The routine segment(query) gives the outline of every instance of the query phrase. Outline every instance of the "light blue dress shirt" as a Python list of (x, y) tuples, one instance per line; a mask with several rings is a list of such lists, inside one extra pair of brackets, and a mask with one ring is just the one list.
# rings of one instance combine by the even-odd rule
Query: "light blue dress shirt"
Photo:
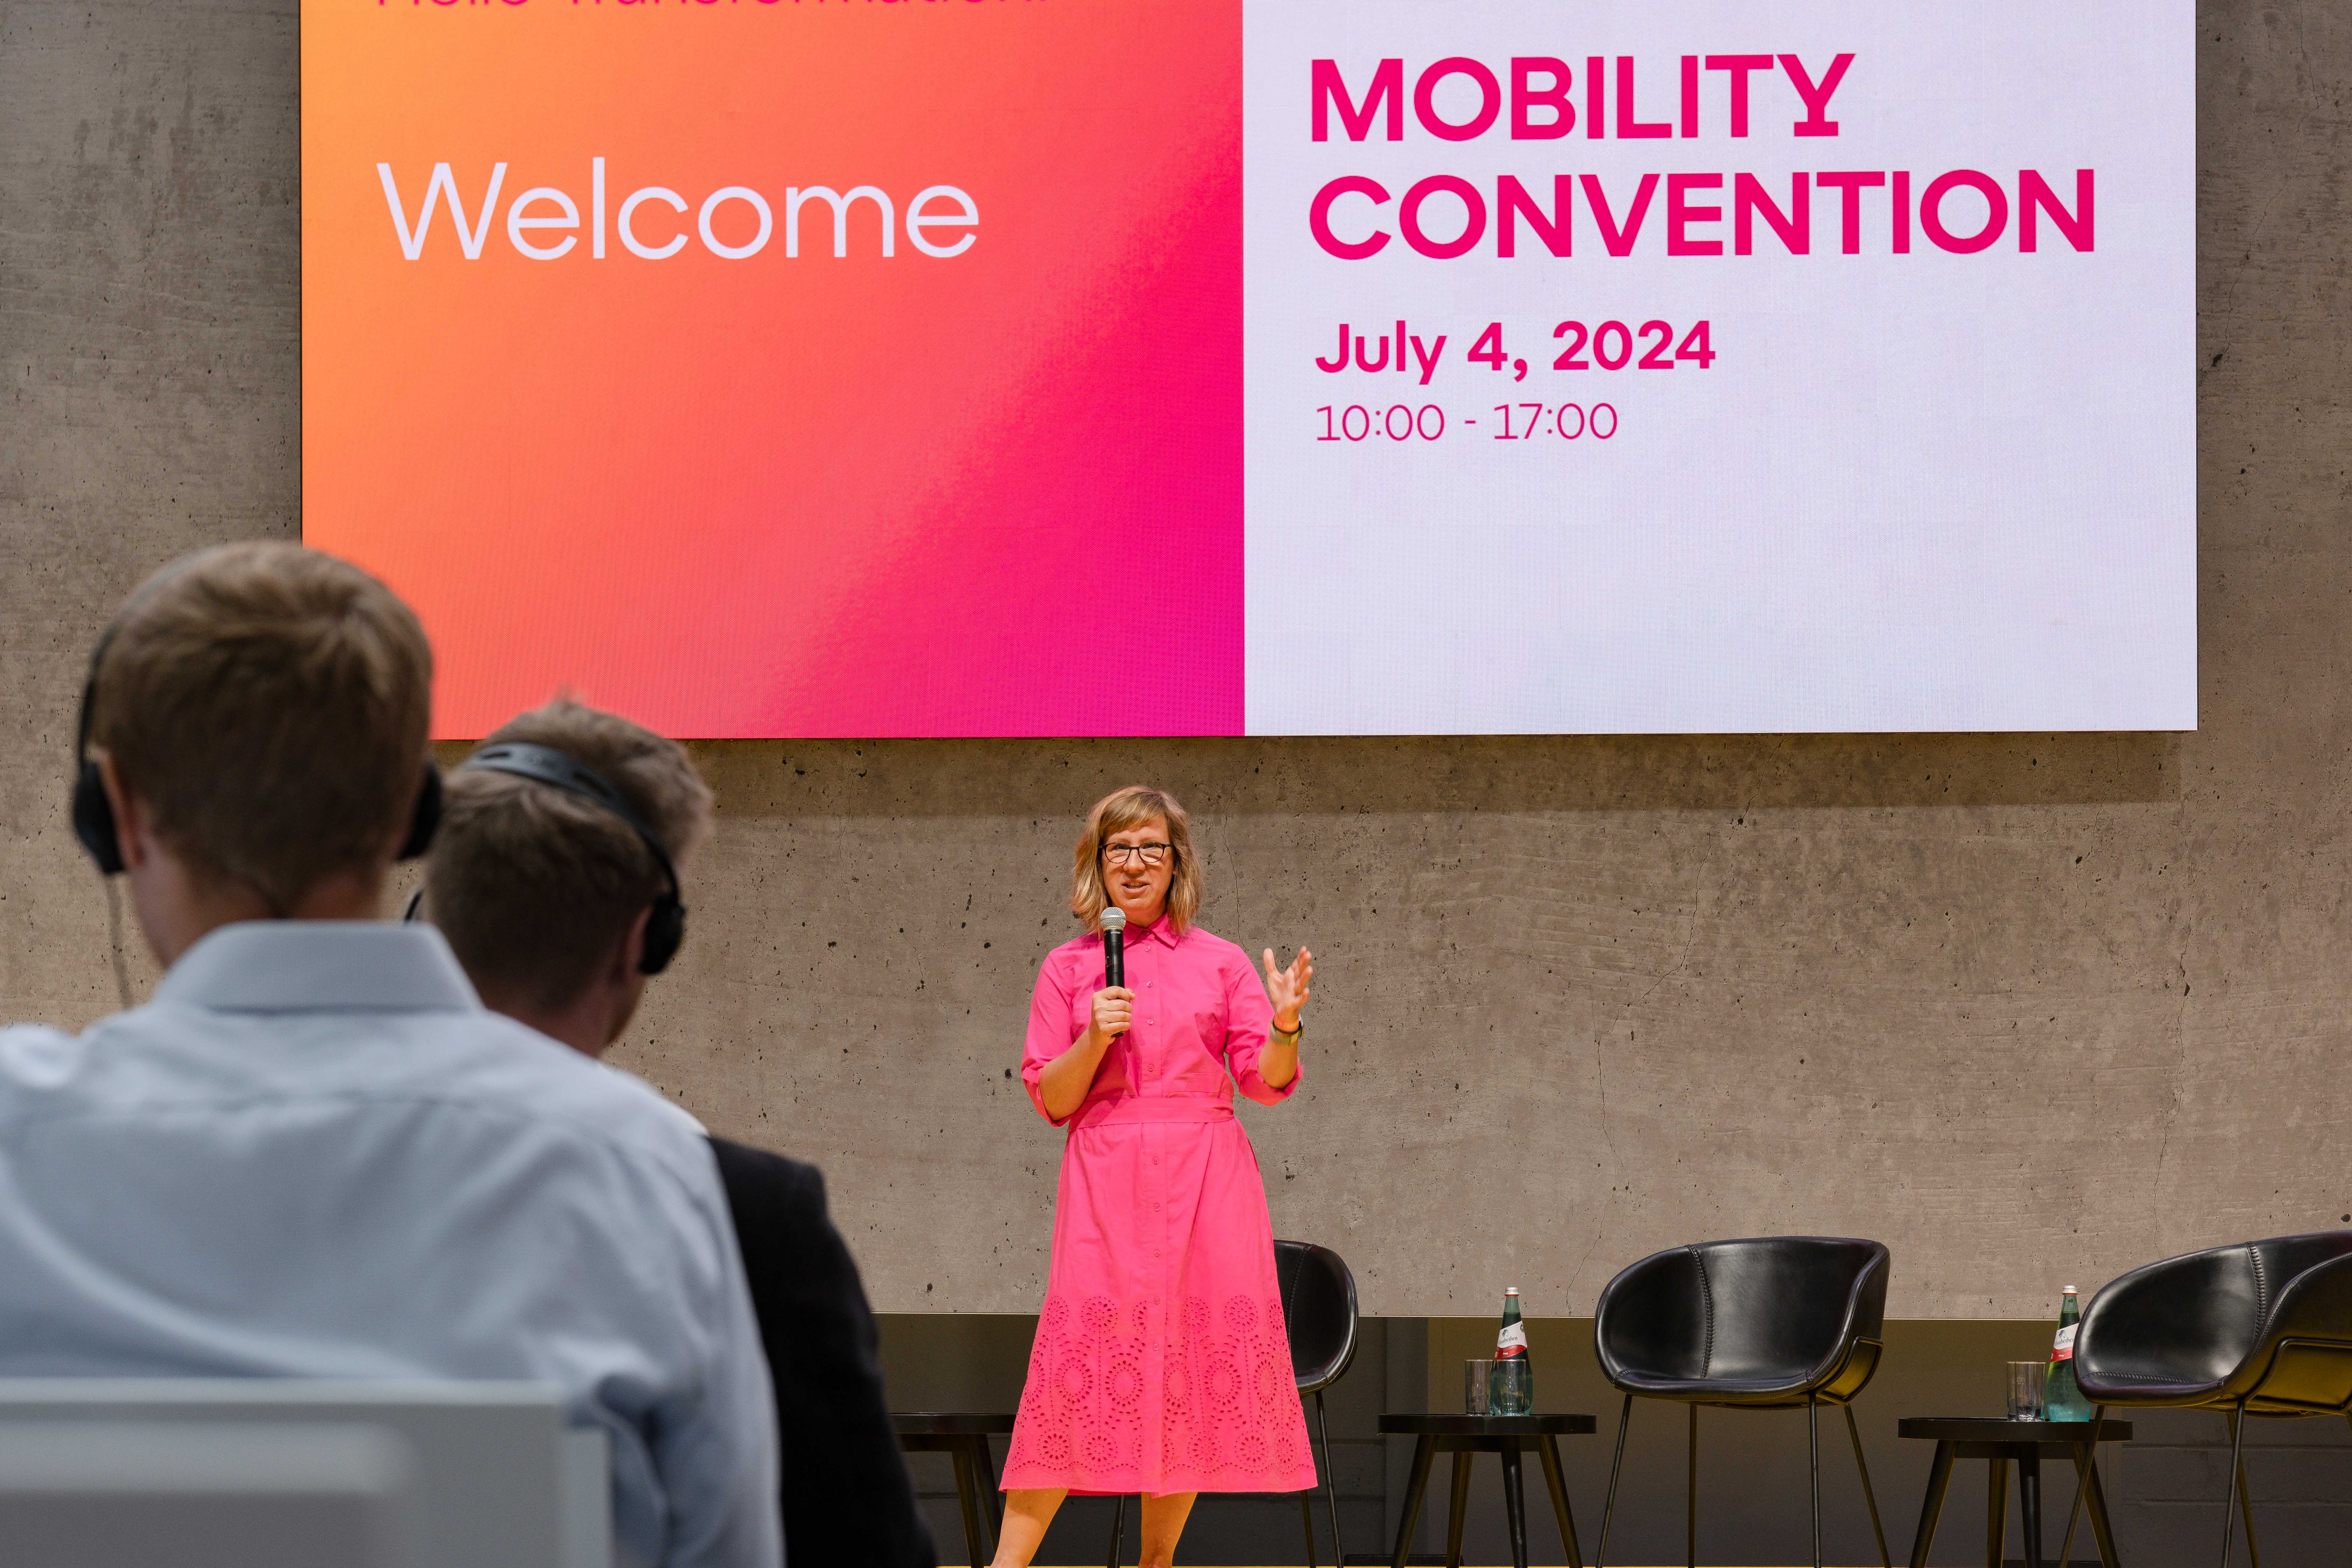
[(692, 1119), (642, 1083), (484, 1008), (437, 931), (368, 922), (247, 922), (216, 929), (181, 956), (145, 1006), (110, 1016), (77, 1037), (37, 1026), (0, 1029), (0, 1375), (528, 1379), (562, 1386), (576, 1421), (602, 1426), (611, 1436), (616, 1558), (625, 1564), (769, 1568), (782, 1562), (772, 1388), (714, 1157)]

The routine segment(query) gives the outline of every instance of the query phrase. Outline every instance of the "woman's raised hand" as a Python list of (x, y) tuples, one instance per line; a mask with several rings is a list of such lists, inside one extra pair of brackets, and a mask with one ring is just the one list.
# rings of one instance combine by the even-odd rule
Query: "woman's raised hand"
[(1128, 1031), (1131, 1026), (1134, 992), (1123, 987), (1107, 987), (1095, 992), (1092, 998), (1091, 1031), (1107, 1043)]
[(1287, 969), (1277, 968), (1272, 948), (1264, 951), (1265, 984), (1272, 1005), (1275, 1028), (1286, 1035), (1297, 1030), (1299, 1011), (1308, 999), (1313, 968), (1311, 952), (1301, 948)]

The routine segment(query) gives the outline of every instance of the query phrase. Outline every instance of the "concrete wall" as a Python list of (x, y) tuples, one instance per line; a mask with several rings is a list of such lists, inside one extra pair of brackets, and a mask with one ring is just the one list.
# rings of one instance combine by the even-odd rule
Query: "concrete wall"
[[(1035, 960), (1068, 929), (1056, 908), (1075, 815), (1107, 785), (1156, 778), (1194, 805), (1211, 868), (1207, 924), (1252, 946), (1307, 942), (1322, 955), (1303, 1095), (1251, 1117), (1279, 1230), (1337, 1246), (1377, 1314), (1484, 1313), (1512, 1282), (1538, 1313), (1585, 1311), (1612, 1271), (1654, 1247), (1706, 1235), (1814, 1230), (1879, 1237), (1895, 1249), (1892, 1311), (1906, 1317), (2044, 1317), (2057, 1290), (2195, 1244), (2337, 1223), (2352, 1207), (2347, 1178), (2347, 735), (2352, 735), (2344, 273), (2352, 15), (2337, 5), (2200, 5), (2201, 731), (2190, 735), (722, 745), (705, 750), (725, 819), (689, 889), (695, 931), (622, 1056), (719, 1128), (820, 1160), (885, 1310), (1027, 1311), (1042, 1288), (1057, 1142), (1008, 1081)], [(78, 1023), (113, 1005), (105, 900), (72, 848), (61, 808), (83, 652), (109, 605), (153, 564), (195, 543), (298, 528), (298, 42), (294, 4), (8, 0), (0, 5), (0, 354), (8, 391), (0, 456), (0, 717), (16, 742), (0, 764), (0, 1012)]]

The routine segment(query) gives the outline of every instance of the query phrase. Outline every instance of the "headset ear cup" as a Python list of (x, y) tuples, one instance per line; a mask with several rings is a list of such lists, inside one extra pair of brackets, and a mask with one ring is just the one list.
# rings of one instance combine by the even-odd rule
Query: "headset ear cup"
[(421, 858), (428, 851), (443, 814), (443, 782), (437, 764), (428, 762), (416, 800), (408, 833), (398, 852), (397, 858), (404, 861)]
[(71, 817), (75, 837), (105, 876), (118, 875), (124, 871), (115, 820), (98, 763), (84, 761), (77, 775), (71, 797)]
[(645, 934), (645, 942), (639, 966), (640, 973), (650, 976), (661, 973), (674, 959), (682, 943), (685, 929), (686, 907), (673, 895), (665, 895), (651, 906)]

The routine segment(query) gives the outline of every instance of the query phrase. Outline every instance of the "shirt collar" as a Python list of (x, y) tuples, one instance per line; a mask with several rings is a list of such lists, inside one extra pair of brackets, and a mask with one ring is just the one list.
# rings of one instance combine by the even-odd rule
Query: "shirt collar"
[(1171, 921), (1164, 914), (1148, 926), (1139, 927), (1130, 924), (1125, 929), (1124, 944), (1129, 949), (1144, 941), (1155, 940), (1163, 945), (1172, 948), (1178, 945), (1179, 939), (1173, 934)]
[(358, 1011), (478, 1011), (478, 996), (439, 931), (429, 925), (359, 921), (260, 921), (232, 923), (212, 931), (180, 956), (152, 994), (155, 1002), (235, 1012)]

